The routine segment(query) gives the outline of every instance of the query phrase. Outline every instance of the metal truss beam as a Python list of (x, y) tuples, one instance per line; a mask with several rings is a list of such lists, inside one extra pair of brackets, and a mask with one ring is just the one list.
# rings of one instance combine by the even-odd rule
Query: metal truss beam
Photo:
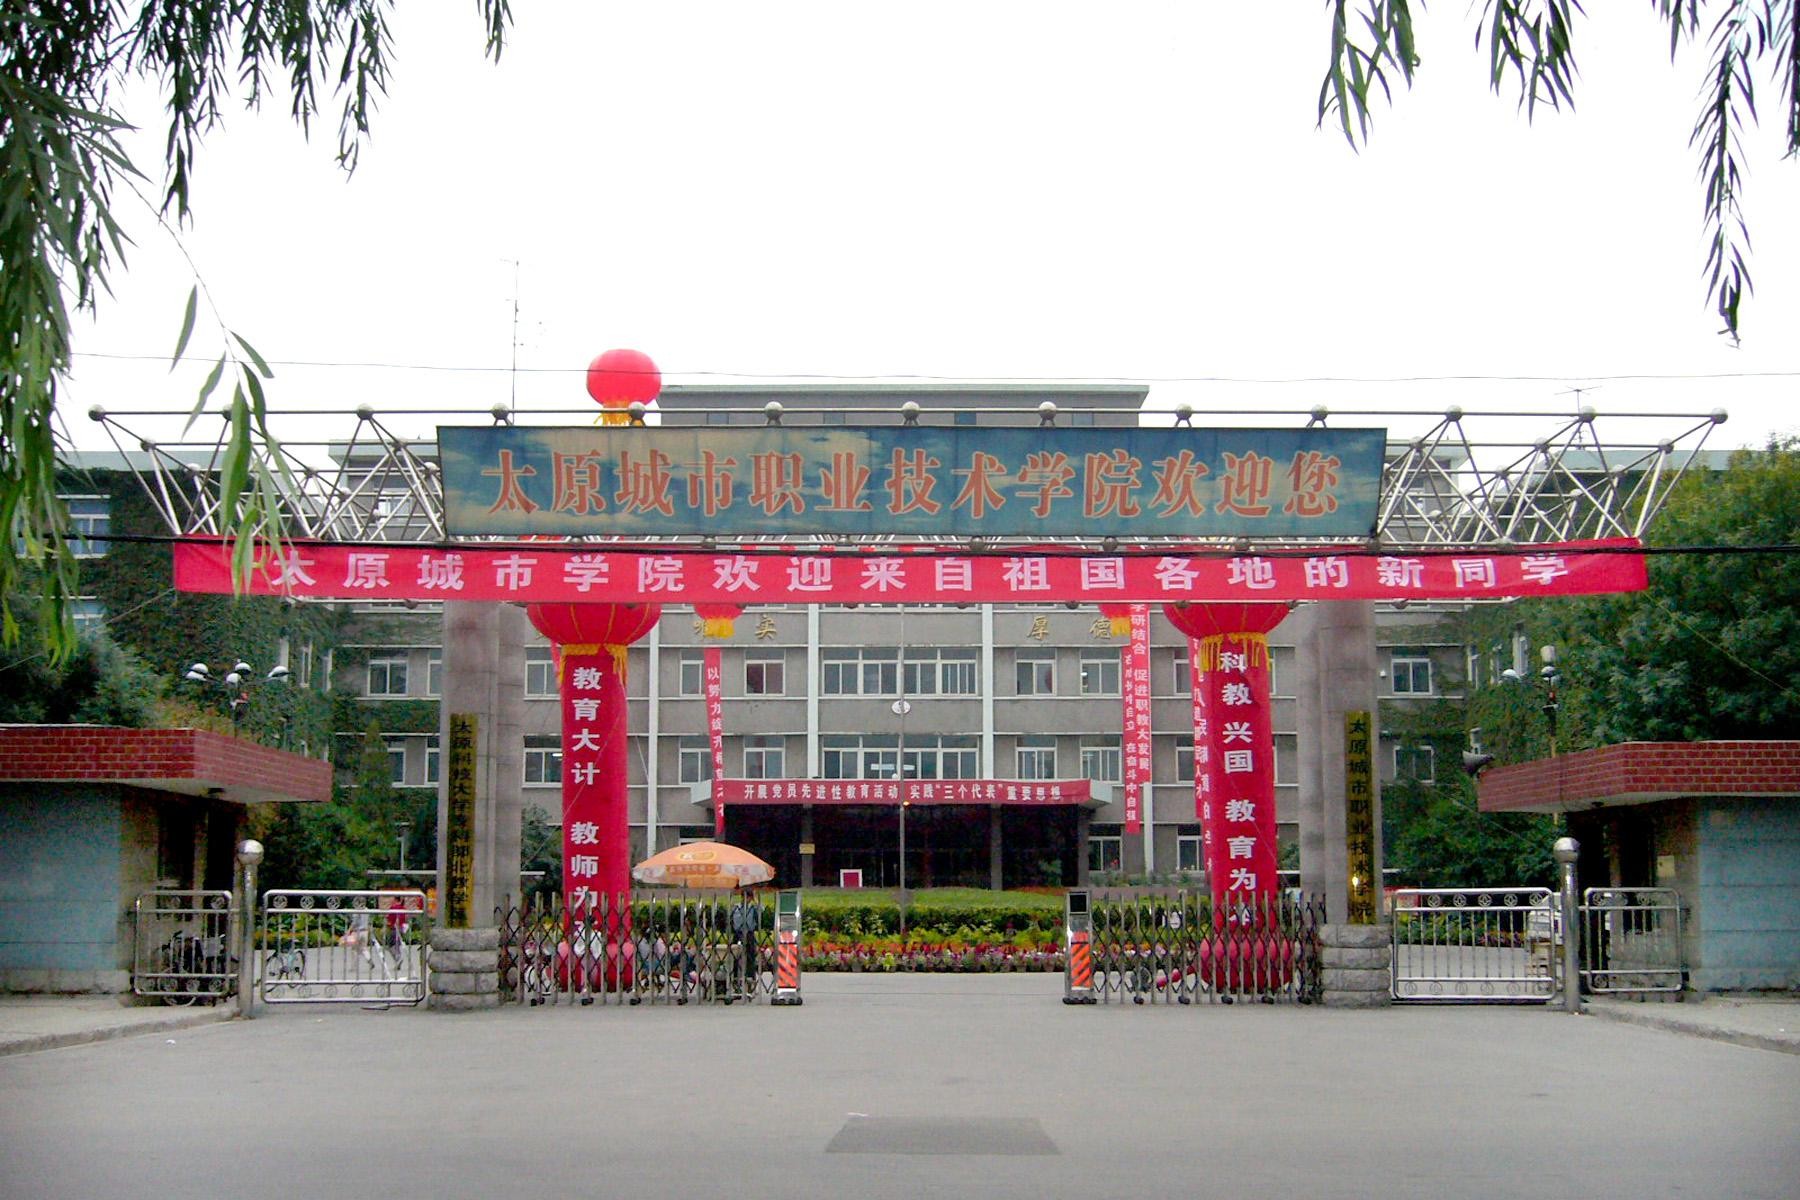
[[(1494, 413), (1472, 414), (1453, 408), (1443, 412), (1339, 411), (1330, 417), (1353, 427), (1386, 426), (1390, 437), (1373, 544), (1392, 551), (1522, 546), (1604, 538), (1643, 537), (1673, 487), (1700, 464), (1708, 435), (1726, 418), (1722, 410), (1704, 415)], [(435, 451), (435, 420), (450, 424), (493, 421), (573, 425), (566, 412), (514, 412), (501, 405), (480, 414), (396, 412), (385, 419), (366, 406), (349, 413), (271, 413), (270, 428), (315, 436), (255, 444), (254, 452), (279, 482), (289, 536), (359, 544), (446, 543), (443, 492)], [(97, 407), (89, 412), (138, 481), (172, 536), (220, 534), (219, 465), (223, 457), (224, 421), (207, 417), (163, 441), (152, 435), (187, 415), (145, 411), (111, 414)], [(1326, 423), (1325, 409), (1300, 414), (1259, 414), (1267, 427), (1301, 414), (1312, 427)], [(844, 409), (848, 421), (894, 419), (891, 413), (860, 407)], [(1134, 548), (1205, 547), (1205, 541), (1146, 539)], [(315, 431), (348, 422), (347, 438), (320, 440)], [(407, 437), (398, 427), (426, 419), (430, 435)], [(1310, 540), (1306, 545), (1369, 545), (1359, 538)], [(1124, 547), (1116, 539), (1093, 540), (1092, 549), (1114, 552)], [(716, 539), (664, 539), (639, 542), (712, 544)], [(705, 421), (700, 410), (682, 409), (681, 423)], [(969, 549), (1005, 549), (1006, 541), (989, 539)], [(720, 537), (731, 544), (752, 545), (767, 539)], [(217, 437), (195, 436), (209, 422), (220, 430)], [(1102, 423), (1120, 424), (1121, 411), (1107, 410)], [(1243, 547), (1242, 539), (1220, 539), (1217, 545)], [(1174, 417), (1179, 426), (1195, 419), (1185, 411)], [(1266, 539), (1256, 545), (1277, 548), (1285, 539)], [(1146, 424), (1170, 415), (1145, 412)]]

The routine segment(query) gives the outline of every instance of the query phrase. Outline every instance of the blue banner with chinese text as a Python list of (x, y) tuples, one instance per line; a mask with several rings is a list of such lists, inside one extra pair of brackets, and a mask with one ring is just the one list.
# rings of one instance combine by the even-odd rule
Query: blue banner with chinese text
[(453, 536), (891, 535), (925, 537), (1330, 537), (1370, 535), (1375, 525), (1386, 431), (1333, 429), (806, 427), (758, 428), (601, 426), (580, 428), (440, 427), (438, 434), (447, 525)]

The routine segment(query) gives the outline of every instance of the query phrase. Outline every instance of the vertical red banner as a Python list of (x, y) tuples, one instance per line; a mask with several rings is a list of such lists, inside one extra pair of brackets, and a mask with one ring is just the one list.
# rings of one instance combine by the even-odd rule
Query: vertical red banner
[[(1195, 690), (1202, 698), (1211, 794), (1205, 797), (1213, 819), (1204, 826), (1208, 834), (1208, 872), (1215, 906), (1233, 909), (1236, 896), (1255, 902), (1279, 892), (1273, 736), (1266, 635), (1241, 631), (1206, 637), (1197, 644), (1194, 665)], [(1196, 777), (1201, 776), (1201, 743), (1197, 726)]]
[(720, 647), (710, 643), (704, 648), (703, 663), (703, 687), (709, 734), (715, 816), (715, 838), (723, 838), (725, 824), (725, 810), (719, 791), (719, 783), (725, 776), (722, 725), (722, 668)]
[(629, 890), (628, 800), (627, 707), (620, 663), (607, 648), (598, 646), (564, 646), (560, 657), (563, 734), (562, 787), (564, 899), (588, 912), (600, 894), (616, 896)]
[(1209, 883), (1218, 877), (1216, 864), (1213, 857), (1217, 834), (1213, 800), (1219, 789), (1214, 777), (1207, 693), (1207, 674), (1198, 639), (1188, 641), (1193, 734), (1193, 772), (1195, 787), (1195, 818), (1201, 824), (1202, 847), (1202, 861)]
[(1122, 650), (1122, 684), (1123, 712), (1122, 735), (1122, 779), (1124, 791), (1125, 829), (1130, 835), (1141, 832), (1141, 796), (1151, 776), (1151, 724), (1149, 645), (1149, 611), (1147, 605), (1131, 605), (1129, 614), (1130, 626), (1129, 642)]

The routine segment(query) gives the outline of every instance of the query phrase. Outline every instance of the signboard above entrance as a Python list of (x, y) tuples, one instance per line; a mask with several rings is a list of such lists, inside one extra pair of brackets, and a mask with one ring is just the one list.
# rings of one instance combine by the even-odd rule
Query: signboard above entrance
[(891, 535), (925, 537), (1322, 538), (1368, 536), (1375, 528), (1386, 433), (1378, 429), (801, 427), (725, 428), (615, 427), (440, 427), (438, 441), (446, 525), (453, 536)]

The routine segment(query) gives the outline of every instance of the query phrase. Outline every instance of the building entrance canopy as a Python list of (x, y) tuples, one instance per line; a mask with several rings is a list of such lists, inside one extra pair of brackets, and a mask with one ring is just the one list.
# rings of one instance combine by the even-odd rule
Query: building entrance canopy
[[(456, 600), (533, 602), (682, 603), (752, 605), (811, 604), (1064, 603), (1329, 600), (1471, 600), (1626, 592), (1646, 587), (1646, 567), (1635, 538), (1531, 546), (1385, 553), (1330, 548), (1111, 554), (1052, 549), (964, 552), (946, 545), (832, 552), (759, 546), (731, 553), (677, 547), (619, 550), (581, 543), (419, 547), (292, 542), (258, 555), (246, 589), (253, 593), (317, 599)], [(234, 588), (229, 547), (214, 539), (186, 539), (175, 546), (175, 581), (179, 590), (231, 594)]]

